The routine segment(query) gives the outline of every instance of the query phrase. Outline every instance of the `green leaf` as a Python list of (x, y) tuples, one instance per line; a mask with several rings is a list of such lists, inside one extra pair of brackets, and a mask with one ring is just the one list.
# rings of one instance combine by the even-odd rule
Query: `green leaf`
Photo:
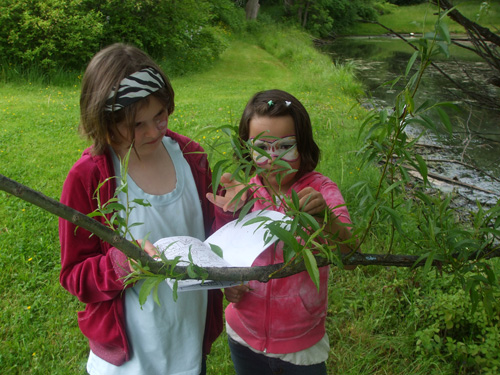
[(453, 130), (452, 125), (449, 118), (448, 114), (442, 109), (438, 107), (435, 108), (435, 109), (438, 113), (442, 123), (443, 123), (450, 134), (451, 135)]
[(451, 38), (448, 27), (447, 23), (443, 22), (438, 22), (436, 26), (436, 28), (438, 32), (438, 34), (441, 40), (444, 40), (447, 44), (451, 44)]
[(390, 192), (394, 189), (405, 183), (404, 179), (403, 181), (398, 181), (390, 185), (383, 193), (383, 195), (384, 195)]
[(316, 286), (318, 291), (319, 291), (320, 287), (319, 280), (320, 282), (319, 271), (316, 260), (313, 255), (309, 249), (304, 249), (303, 252), (304, 257), (303, 257), (306, 268), (307, 271), (311, 279)]
[(223, 250), (218, 246), (214, 244), (210, 244), (211, 250), (220, 257), (223, 258)]
[(419, 172), (422, 176), (424, 180), (424, 183), (427, 184), (429, 183), (428, 178), (428, 170), (427, 165), (425, 161), (419, 154), (415, 154), (414, 156), (418, 163), (419, 169), (418, 167)]
[(415, 51), (411, 57), (408, 63), (406, 68), (405, 77), (407, 77), (411, 69), (417, 58), (419, 54), (419, 51)]
[(295, 209), (300, 210), (298, 194), (297, 193), (295, 190), (292, 190), (291, 195), (292, 201), (295, 208)]
[(179, 280), (175, 279), (172, 290), (173, 292), (173, 298), (174, 302), (176, 302), (178, 298), (178, 281)]
[(386, 212), (390, 217), (393, 224), (398, 231), (398, 232), (403, 233), (401, 226), (401, 222), (402, 222), (400, 215), (393, 209), (389, 207), (385, 206), (381, 206), (380, 208), (381, 210)]
[(269, 228), (271, 234), (277, 237), (287, 245), (295, 251), (297, 252), (300, 246), (297, 241), (293, 233), (289, 232), (288, 230), (278, 226), (271, 225), (267, 227)]
[(198, 275), (195, 270), (194, 265), (191, 264), (187, 266), (187, 272), (189, 277), (194, 279), (198, 277)]
[(220, 182), (223, 172), (224, 174), (224, 169), (227, 162), (227, 160), (219, 160), (215, 165), (213, 169), (212, 176), (212, 191), (214, 195), (216, 195)]
[(139, 293), (139, 302), (141, 306), (145, 303), (152, 290), (155, 286), (156, 283), (159, 282), (159, 278), (149, 277), (147, 278), (146, 278), (141, 286)]
[(151, 205), (147, 200), (143, 199), (135, 199), (131, 202), (133, 202), (139, 205), (146, 207), (150, 207)]

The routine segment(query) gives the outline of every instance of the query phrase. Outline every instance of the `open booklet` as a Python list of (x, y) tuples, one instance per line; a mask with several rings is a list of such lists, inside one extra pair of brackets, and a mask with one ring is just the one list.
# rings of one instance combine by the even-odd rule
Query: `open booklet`
[[(194, 264), (201, 267), (250, 267), (256, 258), (271, 244), (278, 240), (277, 236), (272, 236), (266, 227), (266, 223), (262, 221), (247, 224), (250, 220), (260, 217), (267, 217), (275, 221), (283, 221), (287, 215), (274, 211), (256, 211), (246, 215), (243, 219), (230, 222), (222, 227), (203, 242), (199, 239), (187, 236), (177, 236), (160, 239), (154, 245), (159, 251), (164, 253), (167, 259), (173, 259), (180, 256), (179, 265), (187, 265), (189, 261), (189, 253)], [(178, 292), (201, 289), (218, 289), (241, 284), (242, 281), (178, 280)], [(223, 259), (212, 250), (210, 245), (218, 246), (222, 251)], [(174, 280), (167, 279), (168, 284), (173, 288)], [(287, 227), (287, 223), (283, 222), (282, 227)]]

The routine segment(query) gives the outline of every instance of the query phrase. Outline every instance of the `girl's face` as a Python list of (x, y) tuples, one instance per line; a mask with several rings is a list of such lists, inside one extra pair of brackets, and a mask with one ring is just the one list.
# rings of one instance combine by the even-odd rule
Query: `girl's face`
[(135, 148), (139, 157), (145, 157), (152, 154), (161, 145), (162, 139), (166, 133), (168, 125), (168, 113), (165, 107), (156, 97), (150, 96), (148, 102), (139, 108), (136, 114), (134, 128), (134, 138), (131, 136), (128, 124), (122, 123), (118, 124), (118, 131), (124, 136), (127, 141), (113, 146), (114, 150), (118, 155), (123, 156), (127, 153), (133, 139)]
[[(279, 194), (286, 194), (295, 181), (295, 177), (300, 165), (300, 156), (297, 150), (295, 128), (292, 116), (272, 117), (264, 117), (254, 117), (250, 120), (249, 127), (249, 139), (254, 140), (253, 147), (264, 151), (272, 158), (268, 158), (259, 152), (253, 151), (254, 160), (260, 168), (264, 168), (267, 172), (262, 176), (266, 184)], [(290, 173), (286, 171), (277, 172), (275, 171), (284, 168), (277, 165), (273, 165), (272, 161), (279, 158), (289, 164), (294, 171)], [(277, 179), (277, 174), (281, 175), (281, 180)]]

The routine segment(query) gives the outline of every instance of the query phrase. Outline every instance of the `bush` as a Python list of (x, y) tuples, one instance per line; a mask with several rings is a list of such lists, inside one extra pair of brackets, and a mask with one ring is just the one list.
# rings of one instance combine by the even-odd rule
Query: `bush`
[(415, 300), (410, 309), (414, 317), (420, 320), (415, 335), (417, 355), (424, 357), (431, 355), (443, 356), (455, 364), (457, 373), (468, 373), (497, 374), (500, 370), (500, 322), (498, 305), (493, 313), (493, 317), (488, 317), (481, 303), (473, 310), (471, 301), (460, 286), (447, 286), (446, 278), (440, 278), (430, 282), (424, 297)]
[(210, 0), (211, 6), (211, 12), (213, 15), (213, 22), (221, 27), (225, 30), (229, 29), (230, 30), (236, 32), (242, 32), (245, 27), (245, 12), (243, 8), (235, 6), (234, 2), (230, 2), (226, 0)]
[(226, 48), (225, 37), (234, 29), (238, 31), (244, 28), (244, 11), (229, 0), (186, 0), (173, 2), (168, 0), (109, 0), (104, 2), (100, 0), (3, 0), (0, 6), (0, 61), (7, 62), (7, 66), (30, 67), (34, 66), (48, 72), (64, 69), (73, 69), (82, 70), (93, 55), (102, 48), (116, 42), (122, 42), (132, 44), (144, 50), (158, 60), (168, 58), (168, 64), (173, 72), (184, 72), (192, 68), (209, 65)]
[(25, 66), (36, 65), (45, 70), (53, 70), (58, 65), (72, 68), (79, 67), (86, 63), (99, 47), (99, 42), (103, 27), (102, 18), (98, 12), (91, 10), (85, 11), (81, 8), (79, 0), (39, 0), (27, 1), (3, 0), (0, 6), (0, 59), (11, 64)]

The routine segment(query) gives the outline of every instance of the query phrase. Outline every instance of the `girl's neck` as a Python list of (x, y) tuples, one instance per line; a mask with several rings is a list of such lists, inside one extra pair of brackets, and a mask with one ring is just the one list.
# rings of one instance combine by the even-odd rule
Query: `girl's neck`
[[(171, 158), (168, 152), (164, 146), (160, 145), (153, 153), (142, 156), (138, 155), (132, 150), (130, 154), (127, 173), (144, 192), (154, 195), (164, 195), (174, 190), (177, 182), (175, 167)], [(121, 158), (125, 157), (120, 155)]]

